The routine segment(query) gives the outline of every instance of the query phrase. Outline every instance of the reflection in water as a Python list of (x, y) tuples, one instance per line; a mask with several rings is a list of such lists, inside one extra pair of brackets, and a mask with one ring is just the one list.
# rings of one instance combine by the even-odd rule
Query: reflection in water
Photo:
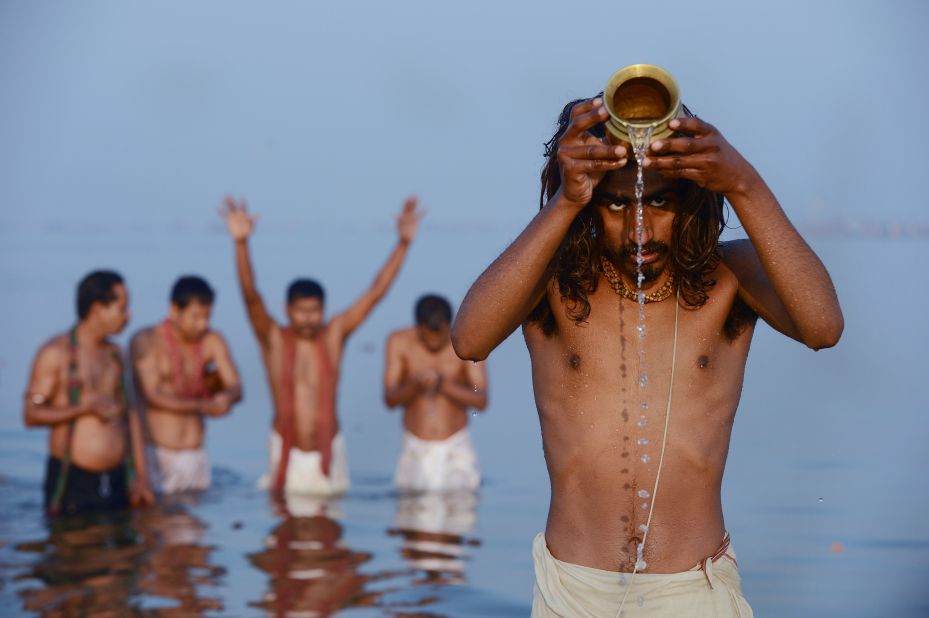
[(465, 565), (468, 558), (466, 547), (480, 545), (480, 540), (465, 538), (476, 526), (477, 493), (468, 491), (452, 492), (431, 492), (400, 495), (397, 500), (397, 511), (392, 528), (388, 529), (388, 535), (397, 535), (402, 537), (401, 555), (414, 570), (423, 571), (423, 577), (412, 581), (412, 585), (461, 584), (465, 583)]
[(275, 510), (282, 519), (271, 531), (265, 541), (266, 549), (249, 555), (249, 561), (258, 569), (269, 575), (268, 590), (262, 600), (249, 604), (264, 609), (271, 615), (278, 617), (324, 617), (344, 607), (374, 605), (376, 594), (364, 592), (365, 585), (372, 577), (358, 573), (359, 566), (371, 559), (371, 554), (354, 551), (341, 543), (343, 529), (336, 518), (340, 517), (337, 503), (325, 498), (302, 495), (287, 495), (286, 502), (278, 498), (272, 498)]
[(224, 569), (208, 564), (211, 548), (197, 545), (206, 526), (175, 502), (133, 512), (126, 511), (113, 514), (58, 518), (48, 523), (49, 535), (45, 540), (18, 544), (17, 551), (40, 555), (29, 571), (16, 579), (23, 581), (37, 580), (42, 586), (29, 586), (19, 591), (25, 609), (46, 617), (71, 616), (123, 616), (130, 607), (131, 615), (168, 617), (199, 616), (205, 610), (221, 608), (220, 599), (198, 597), (198, 586), (214, 584)]

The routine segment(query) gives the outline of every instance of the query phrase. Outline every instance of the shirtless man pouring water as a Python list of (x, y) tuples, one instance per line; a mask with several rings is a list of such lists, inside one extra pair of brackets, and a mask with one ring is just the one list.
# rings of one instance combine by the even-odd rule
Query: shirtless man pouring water
[[(758, 316), (778, 331), (815, 350), (836, 345), (843, 329), (843, 318), (831, 280), (823, 264), (796, 231), (759, 174), (714, 127), (692, 116), (671, 121), (674, 136), (652, 141), (644, 161), (643, 275), (648, 329), (644, 342), (649, 376), (647, 389), (639, 389), (636, 275), (635, 166), (627, 146), (609, 144), (602, 129), (607, 114), (600, 99), (573, 101), (563, 110), (543, 174), (543, 208), (520, 235), (471, 287), (452, 328), (452, 341), (463, 359), (482, 360), (520, 325), (527, 344), (551, 488), (551, 502), (546, 529), (533, 543), (536, 579), (532, 616), (616, 616), (622, 606), (626, 616), (749, 616), (723, 518), (720, 491), (733, 420), (738, 405), (748, 351)], [(749, 235), (747, 240), (719, 244), (725, 196)]]

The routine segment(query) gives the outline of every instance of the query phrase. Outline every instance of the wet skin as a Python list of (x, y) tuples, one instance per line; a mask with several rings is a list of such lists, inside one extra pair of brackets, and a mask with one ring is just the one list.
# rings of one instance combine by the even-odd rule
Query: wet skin
[(66, 333), (54, 337), (40, 348), (34, 361), (24, 401), (24, 422), (29, 427), (49, 427), (49, 455), (61, 459), (69, 450), (72, 464), (83, 469), (98, 472), (110, 471), (122, 464), (131, 450), (135, 460), (135, 479), (129, 493), (132, 504), (153, 502), (142, 455), (141, 429), (136, 414), (129, 411), (123, 390), (124, 370), (121, 350), (108, 338), (121, 332), (129, 321), (128, 292), (121, 283), (113, 287), (115, 299), (108, 303), (93, 303), (86, 317), (76, 326), (78, 378), (82, 386), (79, 402), (75, 405), (70, 403), (68, 394), (70, 351), (70, 335)]
[(421, 325), (392, 333), (388, 340), (384, 384), (385, 402), (389, 408), (404, 406), (403, 427), (415, 436), (425, 440), (444, 440), (467, 426), (467, 409), (483, 410), (486, 406), (486, 370), (483, 363), (465, 362), (456, 355), (450, 341), (448, 323), (433, 331)]
[[(171, 305), (168, 318), (178, 350), (182, 374), (180, 383), (192, 384), (208, 364), (216, 368), (223, 385), (223, 390), (212, 395), (205, 393), (195, 396), (189, 393), (177, 392), (175, 370), (171, 353), (161, 324), (141, 330), (133, 337), (131, 348), (136, 386), (145, 409), (144, 424), (147, 440), (159, 447), (176, 450), (201, 448), (204, 442), (206, 417), (220, 417), (229, 413), (233, 404), (241, 400), (242, 394), (239, 376), (223, 336), (209, 329), (211, 306), (194, 301), (183, 308)], [(200, 346), (202, 365), (196, 366), (195, 346)]]
[[(295, 447), (304, 451), (320, 450), (317, 428), (321, 373), (319, 367), (319, 346), (324, 346), (332, 372), (332, 388), (336, 390), (344, 347), (348, 338), (366, 319), (388, 291), (400, 270), (415, 235), (422, 212), (417, 209), (418, 199), (412, 197), (407, 199), (396, 220), (398, 241), (371, 285), (350, 307), (326, 321), (323, 299), (316, 297), (293, 298), (285, 307), (289, 325), (295, 337), (294, 382), (294, 413)], [(284, 427), (279, 412), (282, 408), (283, 386), (283, 328), (271, 317), (257, 288), (251, 262), (248, 240), (254, 229), (256, 218), (249, 213), (245, 202), (227, 198), (221, 214), (235, 243), (235, 255), (238, 278), (252, 328), (260, 345), (266, 373), (275, 407), (273, 426), (280, 435)]]
[[(759, 175), (712, 126), (692, 117), (671, 123), (684, 136), (652, 142), (645, 163), (645, 244), (673, 249), (672, 229), (680, 207), (676, 182), (683, 178), (727, 198), (750, 238), (720, 246), (721, 262), (707, 278), (715, 280), (705, 304), (695, 309), (681, 307), (671, 417), (659, 492), (645, 501), (637, 495), (640, 490), (654, 491), (668, 398), (677, 300), (673, 297), (646, 306), (645, 360), (648, 374), (647, 390), (638, 389), (638, 305), (617, 295), (602, 276), (589, 294), (590, 316), (579, 324), (568, 316), (569, 305), (558, 288), (549, 265), (575, 217), (590, 203), (602, 218), (601, 241), (628, 288), (634, 288), (634, 266), (628, 247), (635, 239), (633, 201), (635, 172), (625, 147), (609, 144), (587, 132), (607, 117), (600, 100), (577, 104), (557, 145), (561, 185), (532, 222), (474, 284), (462, 304), (452, 330), (453, 343), (461, 358), (481, 360), (520, 324), (531, 356), (533, 381), (552, 493), (545, 539), (554, 557), (571, 563), (613, 571), (631, 571), (647, 513), (641, 503), (655, 504), (644, 556), (651, 574), (685, 571), (716, 551), (724, 535), (720, 487), (756, 314), (780, 332), (814, 349), (835, 345), (843, 331), (841, 311), (826, 269), (798, 234)], [(653, 271), (644, 291), (659, 289), (668, 276), (666, 251), (646, 252), (646, 267)], [(550, 337), (528, 316), (541, 299), (547, 299), (557, 326)], [(737, 336), (725, 327), (730, 317), (737, 314), (748, 316)], [(639, 427), (642, 400), (647, 404), (646, 427)]]

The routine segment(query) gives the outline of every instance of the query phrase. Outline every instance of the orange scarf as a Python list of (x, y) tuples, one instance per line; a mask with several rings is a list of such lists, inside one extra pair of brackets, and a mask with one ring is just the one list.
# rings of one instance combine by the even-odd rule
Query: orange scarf
[[(282, 372), (279, 408), (282, 449), (274, 485), (275, 491), (283, 491), (290, 452), (295, 442), (295, 391), (296, 337), (289, 327), (282, 330)], [(333, 370), (324, 339), (324, 334), (321, 330), (313, 344), (316, 352), (317, 368), (319, 374), (316, 419), (317, 437), (322, 460), (322, 470), (325, 475), (329, 475), (332, 456), (332, 443), (335, 433), (335, 387)]]

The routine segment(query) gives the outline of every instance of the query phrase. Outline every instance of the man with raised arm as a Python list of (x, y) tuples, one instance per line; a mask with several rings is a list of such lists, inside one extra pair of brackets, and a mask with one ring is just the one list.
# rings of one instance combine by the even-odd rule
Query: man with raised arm
[(318, 282), (300, 278), (289, 285), (286, 298), (287, 326), (279, 326), (270, 315), (256, 287), (247, 241), (254, 228), (255, 218), (249, 214), (244, 201), (238, 203), (227, 197), (223, 215), (235, 246), (237, 272), (250, 322), (260, 346), (275, 409), (270, 445), (270, 471), (261, 484), (275, 491), (323, 494), (345, 493), (349, 485), (348, 467), (344, 443), (336, 416), (335, 399), (343, 350), (348, 337), (360, 326), (389, 289), (400, 269), (415, 235), (421, 215), (415, 198), (408, 198), (397, 220), (398, 242), (372, 284), (350, 308), (324, 321), (324, 291)]
[(54, 337), (40, 348), (34, 361), (24, 402), (24, 420), (27, 427), (49, 427), (49, 449), (44, 486), (44, 506), (50, 515), (102, 512), (122, 509), (130, 504), (151, 504), (153, 500), (144, 463), (141, 434), (138, 418), (129, 408), (125, 388), (125, 373), (120, 348), (108, 339), (123, 330), (129, 320), (128, 293), (120, 275), (112, 271), (93, 271), (83, 278), (77, 289), (77, 324), (67, 332)]
[(468, 431), (468, 408), (483, 410), (487, 403), (485, 363), (466, 362), (458, 358), (451, 346), (449, 331), (452, 315), (451, 305), (444, 297), (428, 294), (418, 300), (415, 307), (415, 327), (395, 331), (388, 337), (384, 383), (384, 400), (389, 409), (403, 405), (403, 444), (395, 475), (395, 486), (402, 491), (435, 491), (476, 490), (480, 484), (480, 471)]
[[(627, 147), (607, 142), (602, 123), (608, 117), (601, 99), (573, 101), (562, 112), (542, 176), (543, 207), (528, 226), (471, 287), (452, 328), (452, 341), (461, 358), (482, 360), (520, 324), (531, 356), (533, 382), (552, 491), (546, 531), (533, 544), (536, 579), (532, 616), (689, 616), (751, 616), (743, 596), (722, 513), (720, 487), (749, 347), (758, 315), (775, 329), (815, 350), (836, 345), (843, 329), (843, 318), (827, 269), (794, 228), (760, 175), (712, 126), (692, 116), (672, 121), (673, 137), (652, 141), (645, 157), (642, 269), (647, 335), (641, 340), (637, 326), (635, 167)], [(719, 244), (723, 221), (723, 198), (728, 200), (750, 238)], [(644, 343), (644, 366), (639, 366), (639, 344)]]
[(203, 445), (205, 437), (205, 419), (225, 416), (242, 396), (239, 376), (223, 336), (210, 328), (210, 319), (215, 295), (208, 283), (198, 276), (183, 276), (178, 279), (172, 288), (168, 315), (163, 323), (140, 330), (132, 339), (131, 351), (137, 388), (146, 413), (143, 418), (150, 475), (156, 491), (167, 494), (208, 488), (211, 481), (211, 467)]

